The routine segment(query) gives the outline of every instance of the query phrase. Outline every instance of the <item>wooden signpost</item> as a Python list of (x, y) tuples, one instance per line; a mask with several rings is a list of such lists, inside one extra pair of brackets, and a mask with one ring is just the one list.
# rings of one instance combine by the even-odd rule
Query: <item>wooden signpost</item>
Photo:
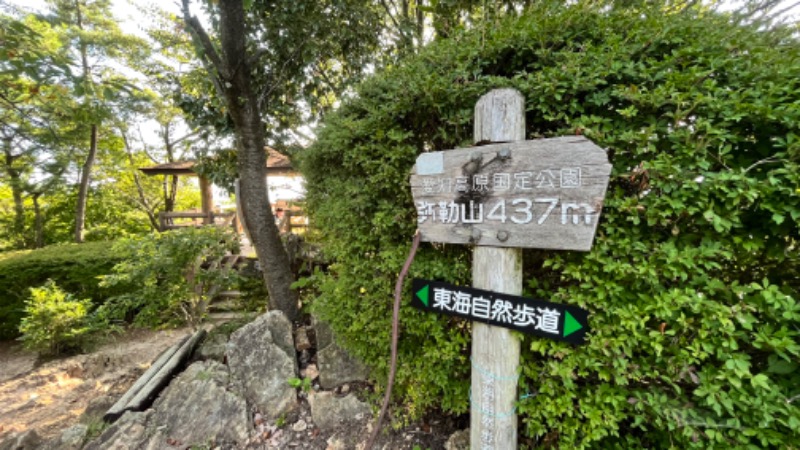
[[(473, 257), (473, 287), (489, 292), (517, 297), (522, 293), (522, 248), (535, 248), (588, 251), (592, 245), (611, 169), (605, 151), (581, 136), (525, 141), (525, 109), (523, 96), (514, 89), (497, 89), (483, 96), (475, 106), (474, 142), (487, 145), (464, 149), (425, 153), (418, 158), (411, 175), (412, 196), (417, 207), (419, 228), (423, 241), (475, 245)], [(489, 325), (491, 321), (473, 323), (471, 399), (471, 448), (483, 450), (517, 449), (517, 423), (515, 408), (519, 360), (519, 343), (508, 328)]]
[(605, 151), (581, 135), (492, 145), (421, 154), (411, 177), (412, 192), (418, 211), (418, 221), (423, 241), (502, 247), (577, 250), (587, 251), (591, 248), (611, 168)]

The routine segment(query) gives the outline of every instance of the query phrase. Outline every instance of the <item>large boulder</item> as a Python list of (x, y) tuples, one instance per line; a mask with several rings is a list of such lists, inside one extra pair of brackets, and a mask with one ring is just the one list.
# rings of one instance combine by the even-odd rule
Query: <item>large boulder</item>
[(87, 450), (116, 449), (120, 450), (135, 449), (160, 449), (174, 447), (186, 448), (194, 446), (204, 446), (210, 444), (234, 446), (244, 444), (249, 437), (250, 423), (247, 405), (244, 398), (229, 390), (230, 378), (227, 367), (214, 361), (193, 363), (167, 387), (151, 409), (143, 413), (127, 412), (113, 425), (87, 446)]
[(217, 333), (211, 332), (195, 351), (192, 359), (201, 361), (212, 360), (217, 361), (221, 363), (225, 361), (225, 356), (227, 349), (227, 344), (229, 336), (223, 333)]
[(154, 413), (150, 421), (156, 428), (150, 440), (165, 446), (171, 442), (178, 442), (183, 448), (195, 445), (206, 445), (210, 442), (217, 444), (233, 444), (244, 443), (249, 436), (250, 423), (247, 405), (244, 398), (228, 390), (230, 383), (228, 369), (215, 361), (209, 361), (192, 365), (171, 383), (154, 405)]
[(94, 440), (88, 443), (83, 450), (132, 450), (145, 447), (142, 445), (147, 439), (147, 427), (148, 417), (152, 414), (152, 410), (144, 412), (125, 412), (117, 421)]
[(314, 325), (317, 341), (317, 362), (319, 370), (319, 382), (321, 387), (325, 389), (332, 389), (347, 382), (365, 380), (369, 373), (366, 366), (337, 344), (335, 335), (328, 324), (315, 318)]
[(278, 311), (270, 311), (233, 333), (229, 339), (227, 352), (228, 364), (232, 375), (240, 386), (247, 399), (268, 419), (275, 419), (297, 408), (296, 390), (287, 383), (289, 379), (297, 377), (298, 369), (295, 351), (293, 343), (292, 326), (284, 314)]
[(59, 437), (51, 441), (42, 447), (42, 450), (80, 450), (83, 446), (89, 430), (88, 426), (84, 424), (78, 424), (64, 430)]
[(342, 397), (337, 397), (331, 392), (320, 392), (310, 395), (308, 399), (311, 410), (312, 417), (316, 425), (320, 430), (329, 431), (344, 424), (353, 424), (363, 421), (371, 412), (370, 407), (365, 403), (360, 401), (352, 394)]
[(38, 449), (41, 445), (41, 439), (35, 430), (30, 430), (6, 437), (0, 444), (0, 450), (31, 450)]

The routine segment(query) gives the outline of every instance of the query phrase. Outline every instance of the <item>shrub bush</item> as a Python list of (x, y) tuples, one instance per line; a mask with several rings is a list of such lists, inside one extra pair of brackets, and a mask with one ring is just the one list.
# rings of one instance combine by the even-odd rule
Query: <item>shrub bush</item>
[(42, 286), (30, 289), (30, 298), (26, 301), (25, 316), (22, 320), (19, 329), (24, 346), (45, 355), (57, 355), (82, 350), (86, 343), (86, 339), (91, 331), (90, 319), (88, 314), (91, 307), (91, 300), (78, 300), (58, 287), (52, 280)]
[(102, 285), (122, 289), (124, 293), (110, 298), (97, 313), (106, 320), (130, 321), (143, 326), (155, 326), (167, 323), (188, 323), (195, 326), (201, 321), (215, 289), (223, 290), (236, 283), (236, 272), (223, 261), (229, 252), (238, 252), (238, 238), (229, 230), (216, 227), (187, 228), (121, 240), (115, 245), (114, 250), (131, 256), (114, 267), (112, 274), (104, 277)]
[(25, 302), (30, 293), (30, 288), (41, 286), (52, 279), (58, 286), (80, 298), (90, 299), (94, 305), (100, 305), (108, 296), (113, 295), (116, 291), (99, 286), (99, 276), (110, 273), (113, 266), (122, 260), (126, 254), (110, 251), (112, 242), (93, 242), (82, 244), (66, 244), (50, 246), (37, 250), (12, 252), (0, 254), (0, 339), (14, 338), (19, 335), (18, 328), (24, 314)]
[[(798, 235), (800, 231), (800, 45), (791, 29), (735, 23), (732, 16), (697, 8), (630, 7), (619, 9), (578, 2), (570, 6), (551, 6), (545, 1), (522, 15), (436, 44), (365, 82), (324, 124), (313, 147), (301, 159), (307, 182), (309, 214), (323, 236), (326, 254), (334, 260), (327, 274), (315, 276), (319, 295), (313, 306), (356, 354), (372, 364), (377, 382), (386, 380), (393, 285), (417, 225), (407, 177), (418, 153), (471, 145), (473, 107), (481, 95), (496, 87), (515, 87), (526, 97), (527, 138), (582, 134), (608, 150), (614, 170), (593, 250), (589, 253), (525, 251), (526, 294), (589, 309), (591, 330), (587, 345), (581, 347), (524, 336), (520, 388), (531, 395), (518, 403), (525, 445), (570, 448), (796, 448), (800, 438), (800, 328)], [(469, 410), (469, 323), (419, 312), (404, 304), (396, 396), (412, 416), (437, 406), (457, 414)], [(470, 252), (461, 246), (423, 245), (410, 276), (469, 283)]]

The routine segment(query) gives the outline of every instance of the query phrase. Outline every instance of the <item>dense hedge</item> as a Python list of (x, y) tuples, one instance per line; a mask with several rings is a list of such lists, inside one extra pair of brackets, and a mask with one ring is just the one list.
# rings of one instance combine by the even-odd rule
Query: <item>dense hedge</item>
[[(473, 105), (482, 94), (496, 87), (516, 87), (527, 97), (527, 138), (582, 133), (608, 150), (614, 169), (595, 245), (590, 253), (525, 251), (526, 293), (589, 309), (592, 329), (588, 345), (580, 347), (523, 336), (521, 391), (533, 394), (519, 403), (524, 444), (574, 448), (797, 448), (800, 441), (800, 329), (798, 237), (800, 233), (800, 43), (786, 30), (733, 24), (730, 17), (705, 11), (622, 10), (576, 5), (558, 8), (538, 7), (525, 15), (433, 45), (419, 55), (370, 79), (328, 119), (301, 163), (307, 179), (309, 213), (324, 236), (326, 253), (335, 260), (328, 273), (315, 276), (319, 296), (313, 306), (338, 331), (352, 350), (372, 364), (379, 383), (387, 373), (392, 287), (408, 249), (416, 222), (407, 179), (418, 153), (471, 144)], [(433, 407), (460, 413), (468, 410), (469, 323), (416, 311), (403, 307), (397, 397), (412, 415)], [(469, 283), (470, 251), (460, 246), (423, 245), (410, 276)]]
[(82, 244), (65, 244), (46, 247), (38, 250), (13, 252), (0, 255), (0, 340), (19, 336), (18, 327), (24, 314), (25, 300), (31, 296), (29, 288), (43, 286), (48, 279), (52, 279), (62, 289), (78, 298), (91, 299), (96, 305), (115, 292), (99, 286), (99, 276), (109, 274), (114, 265), (122, 260), (124, 255), (110, 251), (113, 243), (107, 242), (93, 242)]

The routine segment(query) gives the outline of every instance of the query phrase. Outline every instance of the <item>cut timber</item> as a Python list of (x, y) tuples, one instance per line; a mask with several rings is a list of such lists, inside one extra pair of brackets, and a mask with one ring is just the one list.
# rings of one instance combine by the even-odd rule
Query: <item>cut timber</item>
[(164, 365), (189, 338), (191, 336), (187, 335), (174, 345), (165, 350), (161, 354), (150, 367), (134, 384), (105, 414), (103, 418), (105, 422), (114, 422), (126, 411), (125, 407), (138, 391), (142, 389), (148, 382)]
[(115, 421), (127, 411), (142, 411), (147, 408), (161, 391), (184, 365), (197, 345), (206, 334), (206, 330), (199, 330), (192, 335), (184, 338), (178, 343), (163, 352), (153, 364), (115, 404), (104, 415), (103, 420), (110, 423)]

